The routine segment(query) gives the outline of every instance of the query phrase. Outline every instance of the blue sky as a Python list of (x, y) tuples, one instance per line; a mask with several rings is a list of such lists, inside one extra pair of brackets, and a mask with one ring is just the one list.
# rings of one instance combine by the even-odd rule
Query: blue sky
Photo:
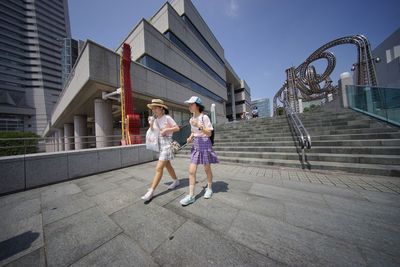
[[(400, 26), (400, 1), (396, 0), (300, 0), (191, 0), (225, 50), (225, 56), (241, 78), (245, 79), (252, 91), (252, 98), (272, 98), (285, 79), (285, 69), (293, 65), (298, 66), (315, 50), (324, 44), (338, 37), (356, 34), (363, 34), (368, 38), (373, 49), (377, 46)], [(155, 0), (69, 0), (69, 7), (72, 37), (78, 39), (90, 39), (104, 46), (114, 50), (141, 18), (150, 18), (162, 5), (165, 1)], [(341, 72), (349, 71), (356, 58), (356, 48), (351, 45), (344, 45), (330, 50), (336, 55), (337, 63), (336, 68), (331, 77), (336, 84)], [(323, 60), (316, 63), (317, 72), (322, 73), (326, 65)]]

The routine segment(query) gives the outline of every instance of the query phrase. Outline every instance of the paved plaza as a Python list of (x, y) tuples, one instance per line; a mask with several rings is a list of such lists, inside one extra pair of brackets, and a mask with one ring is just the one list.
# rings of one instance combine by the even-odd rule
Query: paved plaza
[(149, 203), (143, 203), (140, 197), (146, 190), (154, 173), (156, 162), (139, 165), (1, 197), (0, 202), (0, 265), (15, 266), (213, 266), (400, 266), (400, 179), (395, 177), (364, 176), (341, 173), (219, 164), (214, 166), (214, 195), (209, 201), (202, 197), (206, 183), (204, 172), (200, 166), (198, 173), (197, 199), (195, 203), (186, 207), (180, 206), (179, 201), (188, 191), (188, 159), (178, 158), (172, 162), (182, 182), (179, 188), (168, 192), (167, 187), (171, 180), (166, 172), (154, 199)]

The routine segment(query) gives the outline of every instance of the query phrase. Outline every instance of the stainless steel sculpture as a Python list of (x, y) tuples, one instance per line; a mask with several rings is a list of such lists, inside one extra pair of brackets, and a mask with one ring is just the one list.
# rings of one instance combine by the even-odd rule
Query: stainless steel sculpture
[[(362, 35), (356, 35), (352, 36), (348, 36), (336, 39), (322, 46), (314, 52), (300, 65), (296, 68), (292, 67), (286, 70), (287, 78), (279, 90), (274, 97), (274, 116), (276, 116), (278, 105), (277, 100), (284, 104), (290, 104), (292, 110), (299, 113), (299, 105), (298, 100), (300, 95), (303, 100), (323, 99), (328, 94), (337, 92), (337, 85), (333, 85), (329, 75), (331, 74), (335, 67), (336, 63), (336, 58), (332, 53), (326, 50), (335, 46), (346, 44), (353, 44), (357, 46), (358, 56), (358, 62), (352, 66), (355, 72), (357, 85), (366, 85), (377, 86), (377, 82), (376, 75), (374, 58), (372, 56), (370, 45), (366, 37)], [(326, 59), (328, 64), (326, 70), (321, 74), (317, 74), (315, 68), (311, 63), (320, 59)]]

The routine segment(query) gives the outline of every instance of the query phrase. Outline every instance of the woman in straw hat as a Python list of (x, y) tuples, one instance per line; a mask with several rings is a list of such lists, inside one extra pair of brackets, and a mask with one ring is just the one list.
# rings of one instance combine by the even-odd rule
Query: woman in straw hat
[(162, 177), (164, 168), (165, 167), (170, 175), (174, 181), (171, 185), (169, 185), (168, 189), (173, 189), (179, 185), (179, 181), (172, 166), (170, 160), (174, 159), (174, 155), (171, 149), (172, 136), (173, 132), (179, 131), (179, 127), (173, 119), (169, 114), (168, 108), (161, 99), (153, 99), (151, 103), (147, 105), (149, 109), (151, 109), (155, 118), (151, 116), (149, 118), (149, 124), (152, 129), (157, 129), (160, 131), (159, 140), (160, 149), (159, 158), (156, 168), (156, 172), (152, 182), (152, 184), (147, 193), (143, 196), (141, 198), (146, 201), (149, 201), (153, 196), (154, 191), (158, 185)]
[(194, 116), (190, 119), (191, 129), (191, 134), (187, 140), (188, 143), (193, 142), (191, 153), (191, 160), (189, 168), (189, 194), (179, 201), (184, 206), (188, 205), (195, 202), (194, 190), (196, 179), (197, 166), (202, 163), (207, 176), (208, 184), (204, 196), (205, 200), (211, 198), (212, 194), (212, 184), (213, 176), (211, 168), (211, 163), (218, 163), (217, 155), (212, 148), (212, 144), (210, 139), (213, 129), (212, 123), (207, 115), (203, 114), (204, 106), (201, 99), (196, 96), (192, 96), (189, 100), (185, 101), (189, 106), (189, 110)]

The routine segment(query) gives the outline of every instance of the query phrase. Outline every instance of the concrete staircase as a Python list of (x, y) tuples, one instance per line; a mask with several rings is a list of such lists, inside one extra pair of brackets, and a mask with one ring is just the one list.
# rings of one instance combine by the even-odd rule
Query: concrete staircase
[[(339, 112), (321, 111), (300, 114), (300, 118), (312, 137), (312, 148), (306, 152), (306, 162), (302, 163), (301, 158), (301, 151), (292, 135), (290, 127), (285, 116), (274, 118), (258, 119), (228, 123), (216, 126), (216, 132), (214, 148), (221, 162), (234, 162), (243, 164), (262, 165), (269, 165), (300, 168), (351, 172), (390, 176), (400, 176), (400, 129), (356, 112), (349, 110), (344, 110)], [(178, 157), (187, 157), (190, 152), (189, 146), (180, 153)]]

